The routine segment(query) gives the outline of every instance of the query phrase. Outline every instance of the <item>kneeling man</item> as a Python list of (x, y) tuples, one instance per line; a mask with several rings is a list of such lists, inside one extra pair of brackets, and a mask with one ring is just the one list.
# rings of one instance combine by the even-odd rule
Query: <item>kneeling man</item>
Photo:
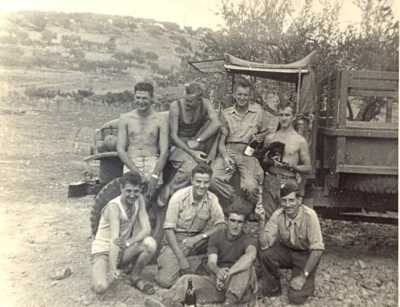
[(144, 304), (149, 307), (172, 306), (181, 306), (180, 304), (184, 299), (189, 279), (191, 280), (196, 293), (197, 303), (203, 304), (218, 303), (222, 303), (226, 306), (240, 306), (249, 302), (255, 302), (257, 287), (257, 279), (255, 273), (254, 264), (257, 252), (256, 246), (257, 244), (256, 240), (243, 233), (243, 227), (246, 220), (246, 216), (238, 210), (239, 206), (233, 206), (228, 216), (226, 229), (220, 229), (210, 236), (208, 247), (208, 258), (207, 267), (209, 275), (196, 275), (190, 274), (180, 277), (174, 286), (167, 292), (163, 296), (163, 304), (157, 302), (153, 299), (147, 299)]
[(119, 277), (121, 267), (130, 264), (135, 260), (134, 266), (130, 279), (132, 285), (147, 294), (154, 294), (154, 289), (152, 284), (142, 279), (140, 275), (145, 266), (150, 262), (156, 251), (157, 245), (155, 241), (150, 235), (151, 229), (143, 195), (141, 194), (142, 186), (142, 181), (139, 173), (132, 173), (128, 172), (121, 177), (121, 195), (110, 201), (103, 209), (95, 238), (92, 244), (92, 254), (93, 258), (92, 275), (92, 286), (95, 292), (100, 294), (105, 292), (113, 281)]
[(265, 212), (263, 206), (257, 206), (256, 213), (259, 219), (259, 241), (261, 249), (259, 256), (263, 271), (262, 278), (263, 283), (262, 288), (263, 295), (268, 296), (279, 296), (281, 293), (280, 276), (279, 267), (292, 268), (292, 276), (288, 293), (288, 299), (291, 304), (303, 304), (314, 291), (315, 276), (318, 264), (324, 249), (324, 245), (318, 218), (314, 210), (303, 205), (296, 196), (297, 187), (294, 183), (288, 182), (281, 187), (281, 207), (274, 212), (265, 226)]
[(160, 286), (167, 288), (171, 287), (180, 276), (186, 273), (195, 271), (195, 267), (188, 262), (187, 256), (195, 255), (200, 253), (202, 249), (206, 249), (209, 236), (215, 232), (220, 227), (225, 225), (224, 215), (216, 195), (208, 191), (210, 184), (212, 173), (211, 167), (204, 163), (200, 163), (192, 169), (191, 186), (179, 190), (173, 194), (169, 202), (164, 223), (164, 232), (167, 244), (162, 247), (158, 259), (158, 273), (156, 279)]

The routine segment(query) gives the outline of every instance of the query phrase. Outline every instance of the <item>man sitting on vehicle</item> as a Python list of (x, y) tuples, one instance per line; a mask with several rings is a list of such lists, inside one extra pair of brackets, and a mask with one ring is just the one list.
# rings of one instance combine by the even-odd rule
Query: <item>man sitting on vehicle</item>
[(206, 142), (217, 133), (220, 127), (220, 123), (218, 117), (209, 100), (203, 98), (203, 90), (200, 84), (193, 82), (185, 86), (185, 95), (184, 99), (173, 102), (170, 106), (169, 120), (170, 124), (170, 134), (172, 142), (175, 147), (172, 148), (169, 160), (175, 170), (175, 174), (168, 184), (163, 189), (163, 197), (164, 203), (176, 191), (181, 188), (188, 186), (190, 184), (191, 172), (194, 167), (199, 163), (208, 161), (208, 156)]
[(162, 172), (168, 158), (168, 145), (169, 147), (168, 135), (169, 131), (168, 122), (164, 114), (156, 112), (153, 108), (153, 94), (154, 90), (151, 83), (143, 82), (135, 84), (134, 93), (134, 97), (137, 109), (121, 115), (119, 120), (117, 149), (119, 157), (125, 166), (125, 171), (129, 171), (138, 172), (145, 180), (148, 184), (148, 196), (151, 197), (157, 188), (162, 182), (161, 180)]
[(178, 190), (171, 198), (168, 205), (164, 225), (164, 232), (167, 244), (162, 247), (158, 259), (158, 267), (157, 280), (160, 286), (167, 288), (172, 286), (182, 273), (193, 272), (196, 270), (190, 266), (187, 256), (197, 254), (200, 250), (206, 246), (209, 236), (214, 233), (217, 229), (225, 224), (224, 215), (216, 195), (208, 191), (212, 174), (211, 168), (206, 163), (201, 163), (193, 168), (192, 173), (191, 186)]
[(314, 210), (302, 204), (296, 195), (297, 187), (294, 183), (289, 182), (284, 184), (281, 190), (281, 208), (277, 209), (266, 224), (265, 212), (263, 206), (257, 206), (255, 211), (259, 221), (259, 242), (260, 246), (259, 257), (262, 269), (262, 292), (264, 296), (277, 296), (281, 295), (280, 273), (278, 268), (283, 267), (292, 269), (292, 275), (288, 292), (288, 299), (291, 304), (302, 304), (313, 294), (315, 286), (314, 283), (318, 264), (324, 249), (324, 245), (318, 218)]
[[(278, 106), (279, 118), (279, 124), (280, 128), (274, 133), (267, 135), (264, 142), (264, 146), (268, 152), (265, 156), (261, 164), (265, 172), (264, 176), (263, 191), (263, 201), (266, 214), (267, 220), (280, 205), (280, 186), (288, 181), (297, 184), (301, 181), (301, 175), (311, 171), (311, 161), (307, 142), (303, 136), (296, 132), (293, 125), (295, 118), (295, 108), (288, 102), (283, 102)], [(283, 151), (278, 155), (271, 155), (271, 150), (281, 144)]]
[[(258, 160), (253, 156), (246, 156), (244, 153), (246, 146), (254, 139), (256, 139), (263, 135), (263, 117), (262, 108), (257, 104), (250, 104), (250, 82), (243, 78), (236, 78), (234, 86), (234, 93), (233, 95), (235, 102), (234, 106), (228, 108), (223, 111), (223, 124), (222, 133), (219, 144), (219, 155), (213, 165), (215, 175), (213, 179), (212, 190), (216, 192), (218, 196), (225, 198), (229, 204), (235, 196), (235, 191), (229, 183), (235, 171), (238, 171), (240, 178), (240, 188), (244, 193), (247, 199), (251, 200), (254, 205), (259, 200), (259, 188), (262, 184), (263, 180), (263, 170), (260, 165)], [(248, 208), (248, 213), (252, 212), (254, 208)], [(262, 138), (258, 141), (262, 142)]]
[(210, 236), (208, 244), (208, 258), (207, 267), (208, 275), (200, 275), (188, 274), (180, 277), (174, 286), (167, 292), (163, 295), (162, 304), (150, 298), (145, 300), (145, 305), (149, 307), (176, 306), (182, 306), (178, 303), (183, 302), (189, 279), (192, 280), (193, 286), (196, 292), (197, 302), (201, 304), (220, 303), (224, 303), (224, 306), (235, 306), (255, 300), (257, 288), (257, 280), (255, 272), (254, 265), (257, 253), (257, 241), (248, 235), (244, 234), (243, 227), (246, 221), (246, 215), (241, 212), (239, 204), (240, 198), (230, 207), (232, 210), (228, 216), (227, 225), (226, 229), (220, 229)]
[(120, 276), (120, 270), (122, 266), (130, 264), (135, 259), (134, 267), (130, 279), (132, 285), (147, 294), (154, 294), (154, 289), (152, 284), (142, 279), (140, 275), (145, 266), (150, 262), (156, 251), (157, 245), (155, 241), (150, 235), (151, 230), (144, 199), (141, 193), (142, 186), (141, 181), (141, 176), (137, 173), (132, 173), (128, 172), (121, 177), (120, 181), (121, 195), (112, 200), (103, 208), (99, 224), (95, 238), (92, 244), (92, 254), (93, 258), (92, 275), (92, 285), (95, 292), (100, 294), (105, 292), (109, 287), (112, 282)]

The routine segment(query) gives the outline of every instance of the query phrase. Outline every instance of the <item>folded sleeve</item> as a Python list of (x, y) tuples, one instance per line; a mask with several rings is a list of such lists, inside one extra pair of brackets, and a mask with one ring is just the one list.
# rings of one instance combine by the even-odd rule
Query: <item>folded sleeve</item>
[(173, 195), (170, 200), (168, 204), (168, 208), (167, 208), (165, 220), (163, 228), (166, 229), (176, 229), (177, 224), (178, 220), (180, 204), (180, 200), (175, 197), (173, 197), (177, 195)]
[(263, 240), (259, 240), (260, 242), (260, 246), (261, 250), (264, 250), (268, 248), (274, 244), (277, 238), (278, 232), (278, 218), (281, 212), (281, 210), (276, 210), (272, 215), (265, 226), (264, 231), (263, 233), (260, 233), (260, 237), (262, 235), (263, 236)]
[(212, 225), (216, 225), (218, 224), (225, 223), (225, 219), (223, 211), (218, 199), (214, 194), (211, 194), (210, 197), (210, 205), (211, 217)]
[(324, 250), (325, 248), (322, 236), (321, 228), (320, 225), (319, 220), (315, 211), (310, 211), (308, 215), (307, 233), (308, 239), (310, 246), (310, 250)]

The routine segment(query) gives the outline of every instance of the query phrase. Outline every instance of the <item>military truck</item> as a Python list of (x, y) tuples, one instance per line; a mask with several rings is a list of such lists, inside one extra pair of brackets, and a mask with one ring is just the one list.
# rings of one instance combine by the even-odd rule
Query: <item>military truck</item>
[(317, 80), (313, 60), (317, 54), (313, 52), (301, 60), (287, 64), (269, 64), (246, 61), (228, 54), (221, 60), (196, 61), (189, 63), (195, 68), (204, 73), (217, 73), (224, 72), (230, 74), (233, 80), (237, 74), (250, 76), (253, 81), (257, 78), (268, 79), (292, 84), (296, 94), (297, 119), (295, 123), (296, 130), (306, 138), (309, 144), (313, 168), (311, 173), (305, 179), (305, 203), (315, 208), (321, 216), (337, 219), (397, 224), (398, 186), (398, 72), (376, 71), (334, 71), (324, 78)]
[[(313, 167), (311, 173), (304, 178), (304, 202), (325, 218), (397, 224), (398, 174), (398, 72), (368, 71), (335, 71), (324, 78), (317, 80), (313, 62), (315, 51), (301, 60), (287, 64), (271, 64), (252, 62), (226, 54), (223, 59), (189, 62), (193, 67), (202, 73), (221, 73), (230, 75), (233, 81), (237, 74), (249, 76), (254, 81), (258, 78), (290, 83), (295, 90), (296, 114), (295, 129), (305, 137), (309, 144)], [(102, 207), (119, 193), (119, 178), (122, 174), (122, 164), (115, 149), (115, 137), (117, 133), (117, 119), (108, 123), (96, 132), (95, 143), (92, 154), (85, 161), (99, 160), (99, 178), (89, 184), (70, 186), (71, 196), (89, 193), (97, 194), (91, 216), (92, 232), (96, 232), (99, 217)], [(160, 233), (162, 214), (155, 208), (150, 213), (156, 235)]]

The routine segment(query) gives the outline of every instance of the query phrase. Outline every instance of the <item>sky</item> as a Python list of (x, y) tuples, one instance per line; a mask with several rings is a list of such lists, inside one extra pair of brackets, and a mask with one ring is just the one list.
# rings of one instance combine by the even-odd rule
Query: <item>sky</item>
[[(169, 21), (174, 22), (182, 26), (203, 27), (208, 27), (214, 29), (218, 29), (218, 25), (223, 23), (221, 17), (216, 15), (220, 6), (220, 0), (111, 0), (52, 0), (0, 0), (0, 12), (5, 11), (30, 10), (71, 12), (90, 12), (104, 14), (112, 14), (155, 19), (159, 21)], [(340, 22), (342, 26), (352, 23), (356, 23), (360, 19), (358, 9), (354, 6), (350, 0), (343, 0), (343, 7)], [(399, 14), (399, 0), (391, 0), (393, 4), (392, 7), (398, 19)], [(297, 4), (303, 1), (296, 0)]]

